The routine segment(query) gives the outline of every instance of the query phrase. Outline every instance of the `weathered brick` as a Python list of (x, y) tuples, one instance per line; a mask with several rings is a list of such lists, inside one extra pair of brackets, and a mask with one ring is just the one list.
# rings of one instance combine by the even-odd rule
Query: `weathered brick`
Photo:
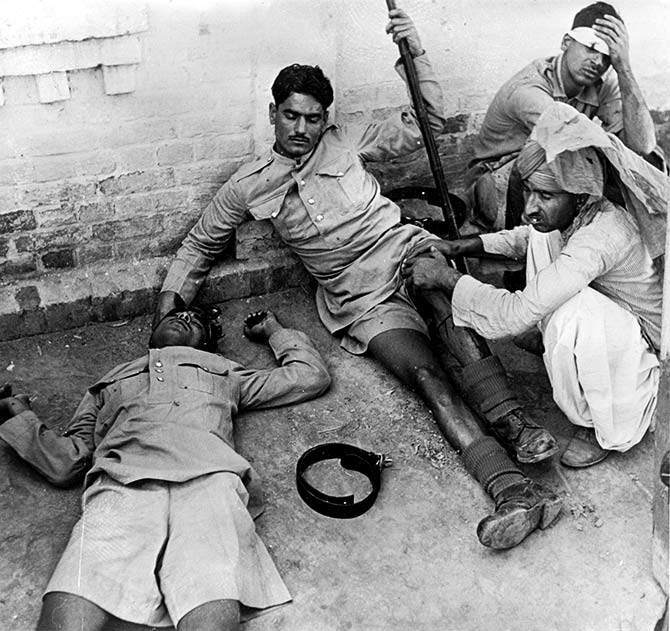
[(29, 255), (30, 256), (20, 256), (4, 262), (0, 262), (0, 277), (5, 278), (14, 278), (31, 274), (37, 272), (37, 265), (33, 256)]
[(156, 152), (157, 158), (157, 162), (159, 166), (165, 166), (188, 163), (193, 160), (193, 148), (191, 142), (174, 142), (158, 147)]
[(104, 176), (112, 174), (116, 169), (116, 163), (112, 153), (109, 151), (99, 151), (95, 153), (77, 156), (75, 167), (77, 175), (81, 177), (90, 176)]
[(0, 214), (0, 234), (6, 234), (12, 232), (22, 231), (35, 229), (37, 225), (33, 212), (28, 210), (16, 210)]
[(85, 243), (77, 247), (76, 252), (76, 259), (79, 265), (82, 266), (98, 261), (105, 260), (112, 260), (114, 253), (112, 244)]
[(5, 239), (0, 239), (0, 257), (2, 258), (6, 257), (9, 251), (9, 240)]
[(71, 248), (64, 248), (66, 249), (55, 250), (42, 255), (41, 260), (45, 269), (60, 268), (70, 268), (75, 267), (76, 262), (75, 251)]
[(154, 191), (158, 189), (169, 188), (173, 187), (175, 183), (175, 175), (172, 168), (141, 171), (110, 177), (99, 182), (99, 190), (106, 195), (112, 195), (129, 194)]
[(123, 172), (130, 172), (151, 169), (157, 165), (156, 160), (156, 147), (152, 144), (139, 146), (125, 147), (117, 149), (114, 155), (118, 169)]
[(183, 212), (187, 210), (192, 210), (191, 191), (187, 188), (177, 188), (165, 191), (158, 191), (152, 195), (155, 205), (156, 210), (163, 213), (176, 211)]
[(289, 251), (287, 247), (276, 233), (270, 221), (266, 220), (263, 221), (251, 221), (241, 224), (236, 231), (235, 256), (236, 260), (243, 260), (255, 258), (261, 258), (274, 255), (280, 253), (288, 253)]
[(50, 207), (40, 206), (34, 210), (39, 228), (46, 228), (55, 227), (72, 224), (77, 221), (77, 216), (74, 206), (68, 206), (62, 207), (60, 206)]
[(15, 240), (15, 244), (18, 252), (40, 252), (50, 248), (63, 247), (84, 242), (90, 238), (89, 231), (82, 229), (74, 229), (71, 227), (57, 229), (36, 231), (20, 237)]
[(77, 220), (82, 223), (86, 224), (93, 223), (97, 223), (107, 219), (111, 219), (114, 213), (113, 206), (113, 202), (100, 196), (93, 201), (80, 204), (77, 209)]
[(160, 216), (152, 216), (138, 217), (122, 220), (115, 220), (93, 225), (92, 228), (92, 234), (93, 238), (98, 239), (104, 242), (111, 241), (118, 241), (156, 234), (162, 230), (162, 217)]
[(28, 285), (20, 288), (15, 294), (15, 300), (21, 309), (29, 311), (37, 309), (41, 305), (41, 300), (38, 288), (34, 285)]
[(124, 196), (119, 196), (114, 199), (113, 204), (115, 217), (120, 219), (141, 216), (146, 216), (155, 211), (155, 206), (154, 195), (151, 193), (143, 193)]

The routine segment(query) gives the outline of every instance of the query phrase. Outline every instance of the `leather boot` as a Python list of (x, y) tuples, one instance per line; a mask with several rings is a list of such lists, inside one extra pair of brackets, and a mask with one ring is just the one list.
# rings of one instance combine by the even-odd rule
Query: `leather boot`
[(553, 456), (558, 450), (558, 446), (554, 437), (545, 429), (529, 421), (520, 407), (504, 415), (489, 425), (494, 436), (506, 446), (513, 450), (518, 461), (522, 463), (535, 463)]
[(579, 427), (568, 444), (560, 459), (561, 464), (568, 467), (575, 468), (583, 468), (588, 467), (603, 461), (612, 451), (602, 448), (597, 440), (594, 429), (589, 428)]
[(481, 521), (477, 528), (477, 534), (480, 542), (485, 546), (495, 549), (507, 549), (516, 546), (537, 528), (544, 529), (551, 525), (560, 515), (562, 501), (557, 495), (547, 488), (529, 479), (525, 479), (503, 489), (495, 498), (496, 509), (494, 513)]

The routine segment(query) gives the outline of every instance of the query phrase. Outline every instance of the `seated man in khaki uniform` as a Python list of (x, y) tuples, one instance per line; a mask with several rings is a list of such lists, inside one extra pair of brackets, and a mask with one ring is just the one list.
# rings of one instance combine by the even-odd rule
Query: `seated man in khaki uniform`
[(575, 15), (571, 29), (562, 38), (560, 55), (535, 60), (510, 78), (497, 92), (487, 111), (474, 146), (475, 155), (466, 178), (470, 191), (471, 220), (479, 231), (499, 230), (517, 225), (524, 208), (519, 177), (512, 167), (515, 159), (543, 111), (554, 101), (567, 103), (591, 119), (598, 118), (607, 132), (614, 133), (632, 150), (661, 167), (664, 159), (656, 147), (654, 124), (630, 65), (629, 40), (625, 25), (612, 5), (597, 1), (581, 10)]
[[(401, 224), (400, 208), (381, 194), (380, 185), (364, 165), (410, 154), (424, 145), (414, 110), (410, 107), (375, 121), (347, 126), (328, 122), (328, 109), (333, 100), (332, 86), (319, 67), (294, 64), (281, 70), (272, 87), (273, 102), (269, 106), (270, 123), (274, 126), (275, 142), (261, 157), (241, 167), (220, 189), (183, 242), (165, 278), (157, 308), (158, 317), (180, 300), (191, 302), (217, 257), (223, 253), (236, 227), (250, 218), (270, 220), (281, 238), (301, 260), (318, 283), (316, 297), (318, 313), (326, 329), (340, 337), (343, 348), (355, 354), (370, 353), (423, 398), (448, 442), (463, 455), (465, 466), (497, 504), (495, 512), (484, 519), (477, 532), (481, 543), (496, 549), (515, 546), (537, 528), (546, 528), (560, 513), (561, 500), (553, 492), (526, 477), (506, 452), (506, 447), (521, 462), (531, 464), (547, 459), (557, 452), (556, 440), (543, 428), (530, 421), (508, 383), (502, 364), (481, 340), (477, 341), (449, 321), (440, 321), (437, 328), (463, 367), (464, 393), (472, 407), (467, 406), (434, 351), (426, 324), (402, 284), (399, 265), (410, 248), (432, 236), (419, 226)], [(396, 39), (407, 39), (432, 129), (438, 134), (445, 126), (441, 91), (413, 23), (401, 9), (390, 10), (387, 30)], [(404, 79), (401, 64), (395, 66)]]
[(233, 418), (240, 409), (264, 408), (294, 403), (320, 396), (331, 382), (322, 358), (304, 333), (284, 328), (270, 311), (250, 314), (245, 321), (245, 334), (252, 339), (268, 343), (282, 366), (265, 370), (249, 370), (215, 352), (216, 326), (201, 310), (181, 308), (168, 313), (153, 331), (147, 354), (112, 370), (87, 391), (64, 435), (57, 434), (38, 419), (21, 396), (0, 398), (0, 437), (53, 484), (67, 486), (85, 474), (82, 515), (46, 589), (38, 631), (98, 631), (114, 618), (135, 624), (162, 627), (174, 626), (180, 631), (232, 631), (239, 628), (240, 607), (262, 609), (290, 601), (289, 594), (254, 527), (253, 519), (263, 511), (259, 479), (249, 463), (234, 450)]

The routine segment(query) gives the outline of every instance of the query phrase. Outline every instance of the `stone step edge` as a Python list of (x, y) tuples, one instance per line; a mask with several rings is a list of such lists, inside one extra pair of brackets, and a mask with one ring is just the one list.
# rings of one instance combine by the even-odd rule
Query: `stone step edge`
[[(14, 281), (0, 287), (0, 341), (74, 328), (94, 322), (118, 321), (149, 313), (154, 310), (156, 299), (172, 257), (157, 257), (148, 259), (91, 265), (86, 267), (49, 274), (41, 277)], [(214, 266), (199, 293), (198, 302), (208, 304), (263, 294), (301, 285), (310, 285), (313, 281), (297, 258), (287, 253), (279, 255), (241, 261), (225, 261)]]

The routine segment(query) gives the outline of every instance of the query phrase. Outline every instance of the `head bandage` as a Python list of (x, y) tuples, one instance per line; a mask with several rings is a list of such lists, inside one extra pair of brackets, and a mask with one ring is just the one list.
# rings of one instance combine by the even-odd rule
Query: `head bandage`
[(609, 56), (610, 52), (608, 46), (591, 27), (579, 26), (567, 32), (570, 37), (588, 48), (595, 50), (601, 54)]

